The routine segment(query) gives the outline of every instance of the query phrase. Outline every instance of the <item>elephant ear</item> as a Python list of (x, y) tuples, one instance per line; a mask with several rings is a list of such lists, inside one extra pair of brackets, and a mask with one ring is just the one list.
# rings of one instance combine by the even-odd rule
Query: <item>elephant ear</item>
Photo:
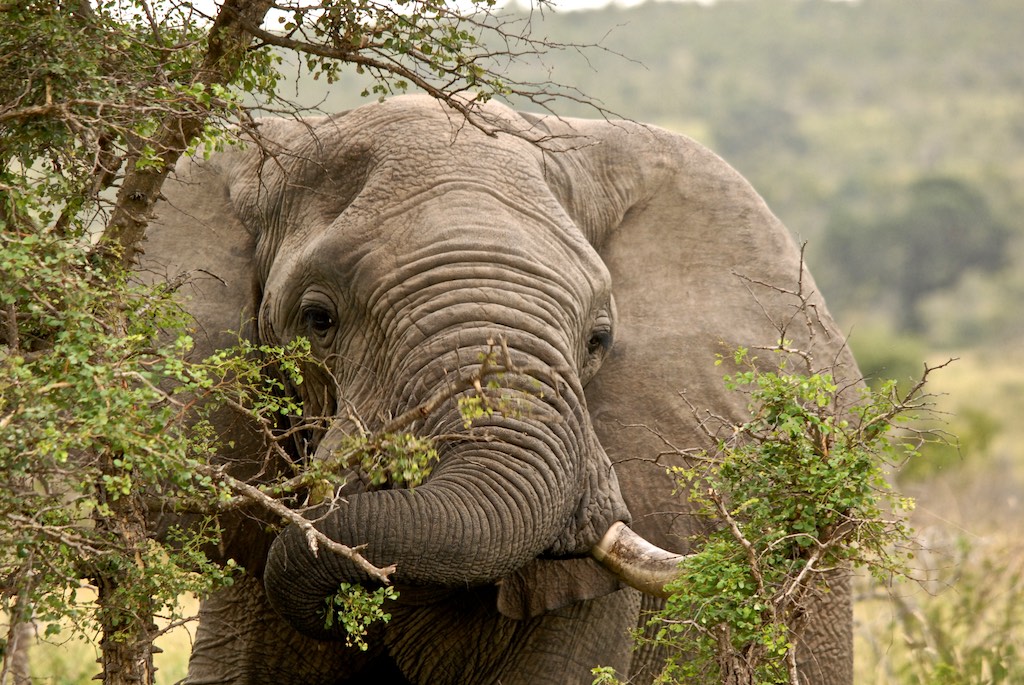
[(206, 158), (182, 157), (165, 183), (148, 230), (138, 273), (145, 282), (171, 282), (186, 310), (194, 319), (195, 356), (202, 357), (238, 342), (238, 336), (254, 338), (255, 319), (262, 296), (262, 283), (275, 246), (261, 226), (274, 221), (287, 195), (296, 204), (303, 202), (303, 174), (316, 165), (310, 161), (320, 143), (317, 125), (330, 123), (327, 118), (311, 118), (304, 122), (281, 119), (265, 119), (241, 136), (242, 144)]
[[(189, 330), (194, 343), (191, 358), (201, 360), (216, 350), (236, 345), (240, 336), (250, 336), (258, 297), (254, 269), (255, 236), (244, 226), (232, 201), (231, 182), (243, 165), (243, 152), (232, 151), (215, 155), (206, 161), (183, 157), (164, 185), (154, 218), (150, 223), (138, 272), (141, 279), (151, 283), (167, 283), (176, 290), (176, 298), (193, 320)], [(248, 477), (261, 466), (261, 456), (269, 453), (260, 431), (230, 410), (222, 408), (209, 417), (220, 438), (219, 458), (230, 463), (231, 472), (240, 477)], [(222, 521), (225, 534), (222, 549), (210, 552), (216, 557), (233, 558), (254, 573), (260, 573), (265, 560), (265, 550), (257, 542), (264, 537), (257, 522), (243, 514), (238, 521)], [(159, 522), (157, 526), (181, 524), (181, 517), (175, 516)]]
[(206, 161), (184, 157), (165, 183), (155, 216), (148, 229), (140, 271), (148, 281), (166, 280), (176, 287), (186, 308), (195, 320), (194, 338), (197, 354), (204, 355), (237, 342), (237, 335), (251, 325), (255, 300), (254, 254), (256, 238), (243, 224), (232, 201), (230, 189), (232, 158), (238, 156), (230, 153)]
[[(533, 122), (548, 129), (560, 150), (546, 153), (548, 182), (573, 220), (581, 227), (611, 272), (617, 320), (612, 351), (586, 389), (587, 403), (598, 435), (614, 463), (636, 529), (642, 536), (683, 552), (699, 527), (692, 518), (675, 513), (685, 509), (665, 474), (665, 466), (681, 462), (681, 451), (708, 446), (708, 441), (698, 422), (710, 412), (735, 422), (742, 419), (747, 399), (723, 386), (724, 367), (716, 365), (716, 354), (729, 358), (736, 347), (775, 346), (783, 330), (792, 345), (810, 351), (821, 368), (836, 365), (839, 374), (857, 380), (859, 373), (804, 266), (799, 247), (747, 181), (719, 157), (689, 138), (631, 122), (556, 120), (550, 118)], [(796, 292), (808, 299), (802, 311)], [(765, 360), (771, 352), (755, 352)]]
[[(688, 138), (636, 123), (532, 119), (532, 126), (547, 130), (549, 152), (545, 157), (549, 183), (570, 216), (585, 233), (610, 269), (618, 317), (611, 353), (585, 391), (595, 429), (613, 463), (637, 532), (663, 547), (686, 553), (703, 527), (666, 473), (666, 466), (684, 463), (686, 452), (710, 446), (701, 424), (711, 413), (733, 423), (745, 420), (747, 398), (726, 389), (722, 377), (728, 365), (716, 366), (716, 354), (728, 358), (736, 346), (744, 346), (770, 364), (772, 353), (753, 348), (777, 346), (782, 335), (795, 347), (812, 353), (815, 367), (833, 372), (841, 386), (854, 393), (861, 376), (840, 332), (829, 315), (792, 237), (746, 180), (719, 157)], [(847, 580), (841, 573), (831, 581), (834, 592), (808, 608), (811, 617), (804, 643), (815, 647), (799, 654), (800, 666), (811, 682), (852, 682), (852, 608)]]

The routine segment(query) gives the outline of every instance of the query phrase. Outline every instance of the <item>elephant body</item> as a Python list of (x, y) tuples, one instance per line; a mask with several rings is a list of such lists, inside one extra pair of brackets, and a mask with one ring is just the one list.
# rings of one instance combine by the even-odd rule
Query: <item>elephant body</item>
[[(794, 313), (784, 294), (756, 283), (792, 287), (804, 269), (799, 249), (748, 183), (717, 156), (685, 137), (631, 122), (569, 120), (520, 114), (492, 102), (478, 109), (474, 124), (427, 97), (405, 96), (326, 118), (264, 121), (249, 146), (179, 163), (149, 232), (142, 269), (152, 278), (192, 272), (185, 304), (196, 318), (196, 355), (231, 344), (238, 332), (274, 344), (306, 335), (318, 360), (297, 389), (306, 415), (333, 417), (326, 431), (307, 435), (294, 459), (328, 459), (347, 433), (379, 430), (395, 417), (426, 406), (412, 431), (439, 439), (439, 460), (426, 482), (415, 488), (366, 488), (364, 474), (353, 473), (333, 504), (307, 513), (328, 536), (350, 545), (365, 544), (371, 562), (394, 565), (400, 599), (390, 607), (391, 622), (373, 627), (365, 653), (345, 646), (317, 612), (338, 582), (370, 582), (352, 563), (324, 551), (315, 556), (295, 526), (274, 535), (249, 511), (227, 522), (221, 552), (247, 567), (244, 579), (204, 600), (187, 683), (204, 683), (590, 683), (594, 666), (611, 666), (631, 682), (647, 682), (657, 673), (659, 654), (634, 650), (629, 633), (659, 601), (628, 586), (589, 556), (612, 525), (622, 521), (659, 546), (684, 553), (702, 528), (665, 472), (689, 450), (707, 445), (691, 406), (739, 420), (745, 402), (725, 389), (714, 356), (735, 347), (778, 343), (777, 321)], [(850, 595), (839, 581), (819, 607), (801, 659), (809, 683), (852, 682)], [(273, 462), (258, 430), (225, 413), (217, 425), (234, 447), (223, 456), (240, 476), (288, 471), (290, 464)], [(814, 330), (794, 330), (797, 340), (856, 379), (857, 370), (820, 299), (813, 295)], [(480, 389), (497, 410), (465, 426), (455, 400), (478, 393), (466, 382), (488, 362), (501, 366), (499, 389)]]

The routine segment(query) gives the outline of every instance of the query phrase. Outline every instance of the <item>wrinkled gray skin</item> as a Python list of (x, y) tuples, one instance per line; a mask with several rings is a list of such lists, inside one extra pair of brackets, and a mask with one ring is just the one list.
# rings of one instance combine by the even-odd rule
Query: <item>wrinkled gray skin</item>
[[(590, 668), (604, 664), (641, 684), (657, 671), (658, 654), (633, 650), (628, 632), (656, 600), (622, 584), (587, 555), (612, 523), (620, 520), (664, 548), (685, 552), (699, 527), (665, 475), (664, 466), (681, 460), (672, 450), (704, 445), (688, 402), (726, 417), (741, 416), (743, 400), (725, 392), (714, 358), (734, 345), (773, 344), (778, 334), (768, 318), (792, 316), (794, 302), (736, 275), (793, 288), (800, 268), (799, 253), (787, 232), (743, 179), (718, 157), (687, 138), (633, 123), (539, 118), (487, 104), (488, 125), (519, 132), (488, 135), (432, 100), (410, 95), (323, 119), (263, 123), (261, 144), (180, 164), (150, 232), (143, 269), (157, 275), (193, 271), (188, 306), (197, 318), (198, 354), (232, 342), (231, 329), (275, 344), (306, 335), (335, 378), (311, 371), (299, 391), (308, 414), (337, 416), (313, 458), (322, 458), (358, 418), (371, 430), (424, 400), (478, 363), (493, 341), (503, 341), (519, 371), (502, 377), (524, 409), (511, 416), (495, 415), (472, 429), (487, 442), (468, 438), (451, 400), (413, 426), (420, 435), (445, 435), (439, 465), (419, 488), (368, 492), (349, 484), (343, 501), (317, 524), (328, 536), (351, 545), (365, 543), (372, 562), (398, 565), (393, 579), (402, 593), (389, 624), (375, 629), (368, 653), (355, 652), (323, 627), (322, 600), (341, 581), (365, 580), (351, 564), (327, 552), (315, 558), (294, 526), (273, 537), (252, 514), (230, 521), (221, 554), (244, 563), (252, 575), (205, 601), (187, 683), (425, 683), (438, 684), (591, 683)], [(817, 611), (802, 662), (808, 683), (852, 683), (851, 613), (849, 591), (840, 582)], [(821, 323), (810, 342), (804, 325), (791, 332), (821, 360), (837, 360), (853, 378), (857, 372), (820, 300), (814, 299)], [(234, 470), (247, 476), (264, 467), (265, 447), (255, 433), (225, 414), (220, 429), (235, 442)]]

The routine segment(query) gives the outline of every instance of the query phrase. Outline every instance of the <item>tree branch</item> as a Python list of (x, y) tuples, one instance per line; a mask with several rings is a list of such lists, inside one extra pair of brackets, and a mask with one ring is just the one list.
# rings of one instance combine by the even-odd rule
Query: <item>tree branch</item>
[(321, 546), (351, 561), (361, 570), (374, 579), (383, 584), (390, 584), (389, 576), (394, 573), (397, 567), (392, 565), (381, 568), (372, 564), (360, 553), (365, 546), (351, 547), (333, 540), (315, 528), (312, 522), (256, 487), (230, 476), (220, 467), (202, 465), (198, 467), (200, 472), (218, 480), (233, 492), (263, 507), (303, 530), (312, 553), (317, 557)]
[[(150, 139), (134, 141), (126, 172), (112, 216), (99, 244), (101, 253), (116, 255), (122, 265), (131, 266), (138, 252), (153, 208), (159, 197), (159, 192), (167, 176), (209, 119), (210, 109), (193, 101), (177, 114), (167, 115), (162, 121), (158, 132)], [(271, 0), (227, 0), (221, 8), (210, 32), (208, 48), (201, 65), (194, 74), (193, 82), (205, 86), (229, 84), (237, 74), (253, 36), (245, 27), (260, 25), (272, 5)], [(138, 166), (147, 145), (159, 161), (156, 165)]]

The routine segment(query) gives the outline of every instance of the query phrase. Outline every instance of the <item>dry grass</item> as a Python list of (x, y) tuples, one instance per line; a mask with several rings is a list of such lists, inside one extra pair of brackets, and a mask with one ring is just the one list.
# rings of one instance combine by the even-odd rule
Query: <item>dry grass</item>
[(995, 533), (985, 540), (969, 542), (963, 537), (929, 541), (932, 550), (919, 558), (926, 563), (916, 572), (922, 574), (916, 582), (903, 582), (887, 589), (863, 583), (855, 611), (856, 625), (857, 685), (923, 685), (937, 683), (953, 685), (1014, 684), (1024, 682), (1024, 573), (1024, 546), (1017, 530), (1012, 534)]
[(950, 430), (961, 438), (961, 452), (955, 460), (940, 461), (927, 477), (900, 487), (918, 500), (914, 520), (921, 546), (914, 563), (913, 579), (885, 588), (861, 580), (855, 609), (857, 685), (919, 685), (938, 683), (953, 685), (1014, 684), (1024, 682), (1024, 449), (1024, 361), (1002, 352), (971, 352), (934, 378), (933, 391), (942, 394), (936, 401)]

